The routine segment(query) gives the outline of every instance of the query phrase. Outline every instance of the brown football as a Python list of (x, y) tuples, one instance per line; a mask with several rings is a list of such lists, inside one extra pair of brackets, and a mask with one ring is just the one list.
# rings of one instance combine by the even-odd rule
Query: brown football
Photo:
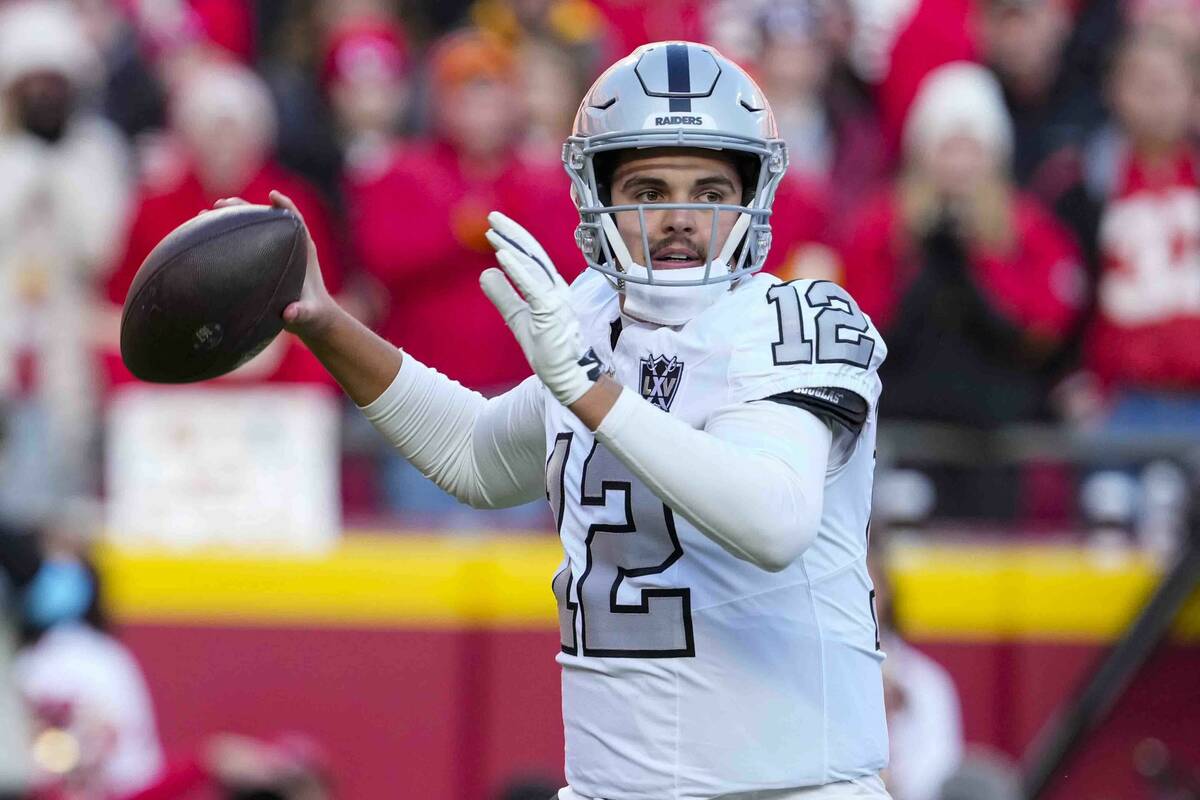
[(214, 378), (235, 369), (265, 348), (282, 330), (282, 309), (299, 298), (305, 275), (307, 258), (305, 234), (298, 218), (289, 211), (261, 205), (241, 205), (207, 212), (176, 228), (154, 248), (136, 274), (125, 301), (121, 322), (120, 343), (122, 360), (139, 380), (164, 383), (186, 383)]

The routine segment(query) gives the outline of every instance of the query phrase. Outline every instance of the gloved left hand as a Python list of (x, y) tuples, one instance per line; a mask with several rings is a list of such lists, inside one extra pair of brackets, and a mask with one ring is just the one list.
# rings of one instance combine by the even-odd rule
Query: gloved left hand
[(533, 370), (559, 402), (569, 406), (585, 394), (606, 370), (592, 350), (585, 348), (578, 321), (571, 306), (568, 287), (539, 243), (523, 227), (499, 212), (492, 212), (488, 217), (491, 228), (485, 236), (497, 252), (497, 260), (503, 270), (489, 267), (480, 277), (481, 288), (499, 311), (516, 338)]

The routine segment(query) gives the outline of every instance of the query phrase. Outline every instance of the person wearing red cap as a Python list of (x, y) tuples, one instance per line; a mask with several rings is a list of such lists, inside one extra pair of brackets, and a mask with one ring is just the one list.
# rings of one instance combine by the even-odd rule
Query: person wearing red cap
[(344, 157), (352, 169), (384, 157), (402, 126), (409, 107), (411, 66), (406, 42), (399, 26), (390, 19), (372, 16), (353, 18), (335, 27), (330, 33), (320, 71), (320, 81), (334, 115), (339, 143)]
[[(387, 308), (379, 328), (389, 341), (404, 341), (415, 356), (435, 367), (455, 372), (464, 385), (490, 394), (509, 389), (530, 374), (521, 350), (478, 288), (478, 274), (494, 260), (486, 238), (488, 212), (498, 208), (533, 229), (571, 278), (583, 268), (571, 234), (578, 220), (559, 166), (526, 161), (516, 151), (522, 128), (522, 104), (518, 89), (517, 64), (511, 51), (494, 39), (477, 31), (452, 34), (434, 48), (429, 68), (435, 133), (428, 139), (395, 149), (387, 165), (365, 165), (349, 171), (346, 191), (353, 235), (361, 265), (385, 288)], [(391, 452), (395, 470), (388, 469), (388, 493), (396, 510), (438, 512), (458, 506)]]

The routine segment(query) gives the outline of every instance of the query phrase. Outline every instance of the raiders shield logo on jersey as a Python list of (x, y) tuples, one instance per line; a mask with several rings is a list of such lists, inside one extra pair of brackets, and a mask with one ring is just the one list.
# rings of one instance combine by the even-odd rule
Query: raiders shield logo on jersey
[(663, 355), (641, 358), (641, 396), (664, 411), (669, 411), (680, 381), (684, 364), (675, 357), (668, 359)]

